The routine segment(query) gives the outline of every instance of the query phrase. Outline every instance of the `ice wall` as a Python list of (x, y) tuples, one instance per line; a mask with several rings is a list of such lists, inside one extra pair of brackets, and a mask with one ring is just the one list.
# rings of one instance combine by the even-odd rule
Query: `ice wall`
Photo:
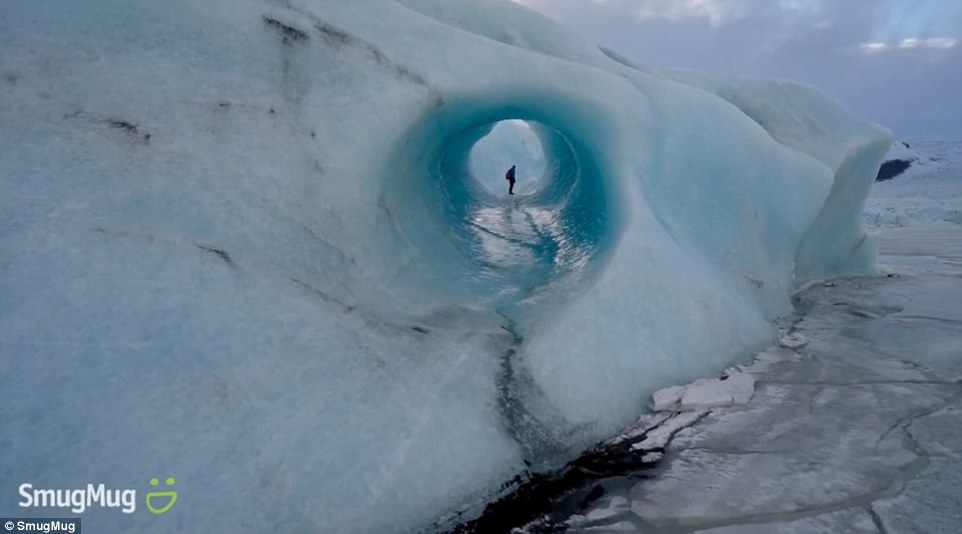
[[(479, 506), (500, 482), (526, 468), (560, 461), (636, 418), (653, 388), (711, 372), (771, 341), (770, 319), (789, 309), (788, 290), (799, 277), (871, 270), (871, 248), (857, 245), (863, 171), (878, 166), (888, 134), (854, 119), (808, 88), (664, 76), (625, 65), (515, 3), (426, 0), (333, 2), (244, 0), (174, 1), (161, 4), (93, 1), (3, 2), (0, 10), (0, 317), (0, 360), (7, 378), (0, 392), (0, 477), (3, 515), (55, 516), (56, 510), (17, 507), (16, 485), (72, 489), (92, 482), (147, 491), (150, 477), (176, 476), (179, 502), (164, 516), (96, 508), (84, 512), (84, 525), (93, 530), (158, 532), (214, 530), (333, 532), (381, 532), (414, 529), (461, 505)], [(480, 186), (470, 169), (471, 147), (495, 121), (530, 120), (543, 148), (546, 173), (522, 194), (508, 199)]]
[(812, 87), (795, 82), (780, 80), (734, 80), (714, 79), (692, 72), (674, 72), (675, 78), (707, 89), (730, 102), (755, 121), (777, 142), (814, 158), (832, 171), (832, 189), (816, 220), (808, 229), (795, 255), (797, 278), (801, 280), (845, 274), (859, 275), (876, 273), (874, 264), (877, 251), (877, 236), (870, 236), (862, 229), (860, 217), (866, 198), (878, 172), (879, 165), (892, 143), (891, 132), (882, 127), (856, 120), (836, 101)]

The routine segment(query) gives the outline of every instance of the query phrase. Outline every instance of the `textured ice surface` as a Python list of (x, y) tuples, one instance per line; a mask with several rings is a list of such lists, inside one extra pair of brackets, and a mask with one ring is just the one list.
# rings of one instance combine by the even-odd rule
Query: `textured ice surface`
[(962, 227), (962, 141), (911, 142), (909, 149), (899, 142), (893, 144), (893, 149), (885, 159), (900, 158), (912, 160), (912, 166), (892, 180), (874, 185), (861, 218), (868, 225), (881, 227), (932, 226), (957, 229)]
[[(803, 347), (770, 349), (746, 369), (757, 377), (756, 395), (747, 406), (717, 409), (700, 422), (678, 434), (669, 449), (664, 471), (627, 489), (613, 489), (602, 503), (581, 513), (594, 521), (575, 519), (576, 532), (602, 531), (610, 523), (615, 530), (631, 524), (641, 532), (954, 532), (962, 522), (958, 473), (962, 472), (962, 319), (961, 263), (962, 233), (923, 229), (883, 231), (881, 242), (885, 269), (902, 273), (888, 278), (839, 280), (829, 284), (816, 284), (798, 295), (802, 315), (793, 328), (811, 341)], [(926, 243), (925, 253), (934, 260), (923, 270), (912, 270), (920, 242)]]
[(891, 145), (890, 135), (867, 136), (862, 142), (851, 143), (852, 137), (860, 137), (866, 133), (863, 125), (847, 120), (841, 104), (824, 96), (814, 88), (795, 83), (772, 80), (724, 80), (684, 71), (671, 74), (677, 79), (703, 87), (729, 102), (757, 122), (776, 141), (814, 158), (830, 170), (831, 191), (813, 223), (807, 227), (795, 253), (795, 271), (798, 278), (805, 279), (844, 274), (864, 274), (872, 272), (876, 253), (875, 239), (861, 228), (859, 217), (878, 168), (878, 162), (886, 153)]
[[(159, 3), (92, 0), (0, 3), (0, 361), (8, 378), (0, 392), (0, 479), (4, 496), (21, 482), (65, 489), (102, 481), (113, 487), (145, 488), (150, 477), (176, 476), (181, 500), (162, 518), (96, 509), (83, 516), (90, 530), (156, 532), (216, 530), (378, 532), (411, 529), (465, 503), (477, 505), (501, 482), (531, 465), (557, 462), (634, 421), (655, 388), (717, 373), (735, 359), (768, 345), (776, 333), (769, 320), (789, 310), (789, 292), (797, 278), (873, 270), (870, 243), (862, 241), (856, 213), (890, 135), (852, 118), (832, 100), (798, 84), (671, 78), (627, 66), (515, 3), (436, 0), (368, 1), (177, 0)], [(471, 171), (470, 150), (497, 120), (528, 120), (543, 149), (545, 173), (511, 200), (486, 188)], [(3, 515), (50, 515), (51, 510), (21, 509), (4, 497)]]
[(736, 371), (727, 373), (720, 378), (706, 378), (697, 380), (684, 386), (673, 386), (654, 392), (649, 402), (650, 407), (656, 411), (698, 411), (716, 407), (743, 404), (749, 401), (754, 389), (754, 378), (752, 374)]

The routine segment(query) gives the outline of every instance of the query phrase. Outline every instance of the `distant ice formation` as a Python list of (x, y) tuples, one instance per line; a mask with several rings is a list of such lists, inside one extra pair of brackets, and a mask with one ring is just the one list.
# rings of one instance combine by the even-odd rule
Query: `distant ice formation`
[(931, 159), (923, 156), (907, 142), (900, 140), (895, 140), (890, 149), (886, 155), (877, 175), (876, 181), (881, 182), (893, 179), (901, 175), (914, 166), (926, 165), (932, 163)]
[[(654, 389), (708, 375), (769, 344), (777, 333), (770, 321), (789, 310), (793, 285), (810, 278), (874, 272), (875, 243), (860, 227), (859, 213), (890, 141), (888, 130), (853, 119), (837, 102), (800, 83), (721, 79), (688, 72), (659, 73), (632, 66), (515, 3), (458, 0), (330, 1), (219, 0), (155, 2), (3, 2), (0, 11), (0, 355), (7, 379), (0, 391), (0, 482), (69, 488), (102, 481), (113, 487), (145, 488), (150, 477), (176, 477), (180, 499), (162, 518), (95, 508), (83, 516), (90, 531), (174, 531), (381, 532), (414, 530), (452, 509), (476, 510), (501, 482), (527, 468), (555, 465), (638, 418)], [(544, 171), (510, 199), (472, 171), (471, 149), (502, 120), (524, 120), (542, 147)], [(22, 509), (5, 499), (0, 506), (4, 515), (54, 515), (50, 509)]]
[(942, 141), (912, 141), (895, 140), (881, 167), (877, 179), (862, 215), (862, 219), (865, 224), (876, 227), (934, 227), (957, 228), (962, 225), (962, 142)]

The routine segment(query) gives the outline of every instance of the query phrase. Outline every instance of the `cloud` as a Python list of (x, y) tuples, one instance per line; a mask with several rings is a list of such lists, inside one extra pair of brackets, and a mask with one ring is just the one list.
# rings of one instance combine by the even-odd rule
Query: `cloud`
[[(633, 15), (636, 22), (642, 22), (658, 19), (673, 21), (682, 21), (690, 19), (707, 19), (713, 27), (718, 27), (747, 17), (770, 4), (772, 0), (512, 0), (518, 3), (547, 13), (556, 12), (581, 12), (586, 14), (594, 11), (603, 10)], [(797, 6), (811, 2), (813, 0), (778, 0), (782, 4)]]
[[(775, 11), (788, 16), (799, 18), (808, 18), (817, 16), (823, 9), (824, 0), (582, 0), (581, 5), (587, 8), (615, 9), (633, 11), (640, 21), (659, 19), (674, 21), (683, 21), (687, 19), (707, 19), (712, 28), (718, 28), (741, 20), (765, 17), (767, 13)], [(546, 7), (544, 2), (536, 0), (514, 0), (533, 7), (538, 6)]]
[(678, 20), (688, 18), (708, 18), (712, 27), (723, 26), (729, 22), (743, 18), (751, 12), (750, 1), (726, 0), (644, 0), (638, 2), (636, 13), (643, 19), (654, 19), (659, 18), (671, 20)]
[(962, 82), (962, 0), (515, 0), (570, 26), (601, 45), (625, 55), (639, 64), (655, 68), (684, 67), (727, 75), (797, 79), (820, 87), (847, 103), (855, 113), (899, 130), (940, 129), (962, 139), (962, 104), (957, 95)]
[(946, 37), (924, 38), (917, 38), (913, 37), (903, 39), (896, 43), (875, 42), (863, 43), (860, 46), (862, 52), (870, 54), (901, 50), (930, 49), (942, 50), (954, 48), (958, 43), (958, 39)]

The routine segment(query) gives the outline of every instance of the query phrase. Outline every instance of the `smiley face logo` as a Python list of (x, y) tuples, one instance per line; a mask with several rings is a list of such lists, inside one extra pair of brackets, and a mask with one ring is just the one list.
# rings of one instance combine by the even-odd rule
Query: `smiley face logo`
[[(166, 491), (151, 491), (146, 494), (146, 504), (148, 509), (155, 514), (162, 514), (170, 510), (177, 500), (177, 492), (172, 490)], [(169, 497), (169, 501), (162, 507), (156, 507), (151, 499), (163, 499)], [(173, 477), (168, 477), (165, 482), (167, 486), (173, 486), (176, 482)], [(151, 486), (157, 487), (160, 482), (158, 478), (152, 478), (150, 481)]]

